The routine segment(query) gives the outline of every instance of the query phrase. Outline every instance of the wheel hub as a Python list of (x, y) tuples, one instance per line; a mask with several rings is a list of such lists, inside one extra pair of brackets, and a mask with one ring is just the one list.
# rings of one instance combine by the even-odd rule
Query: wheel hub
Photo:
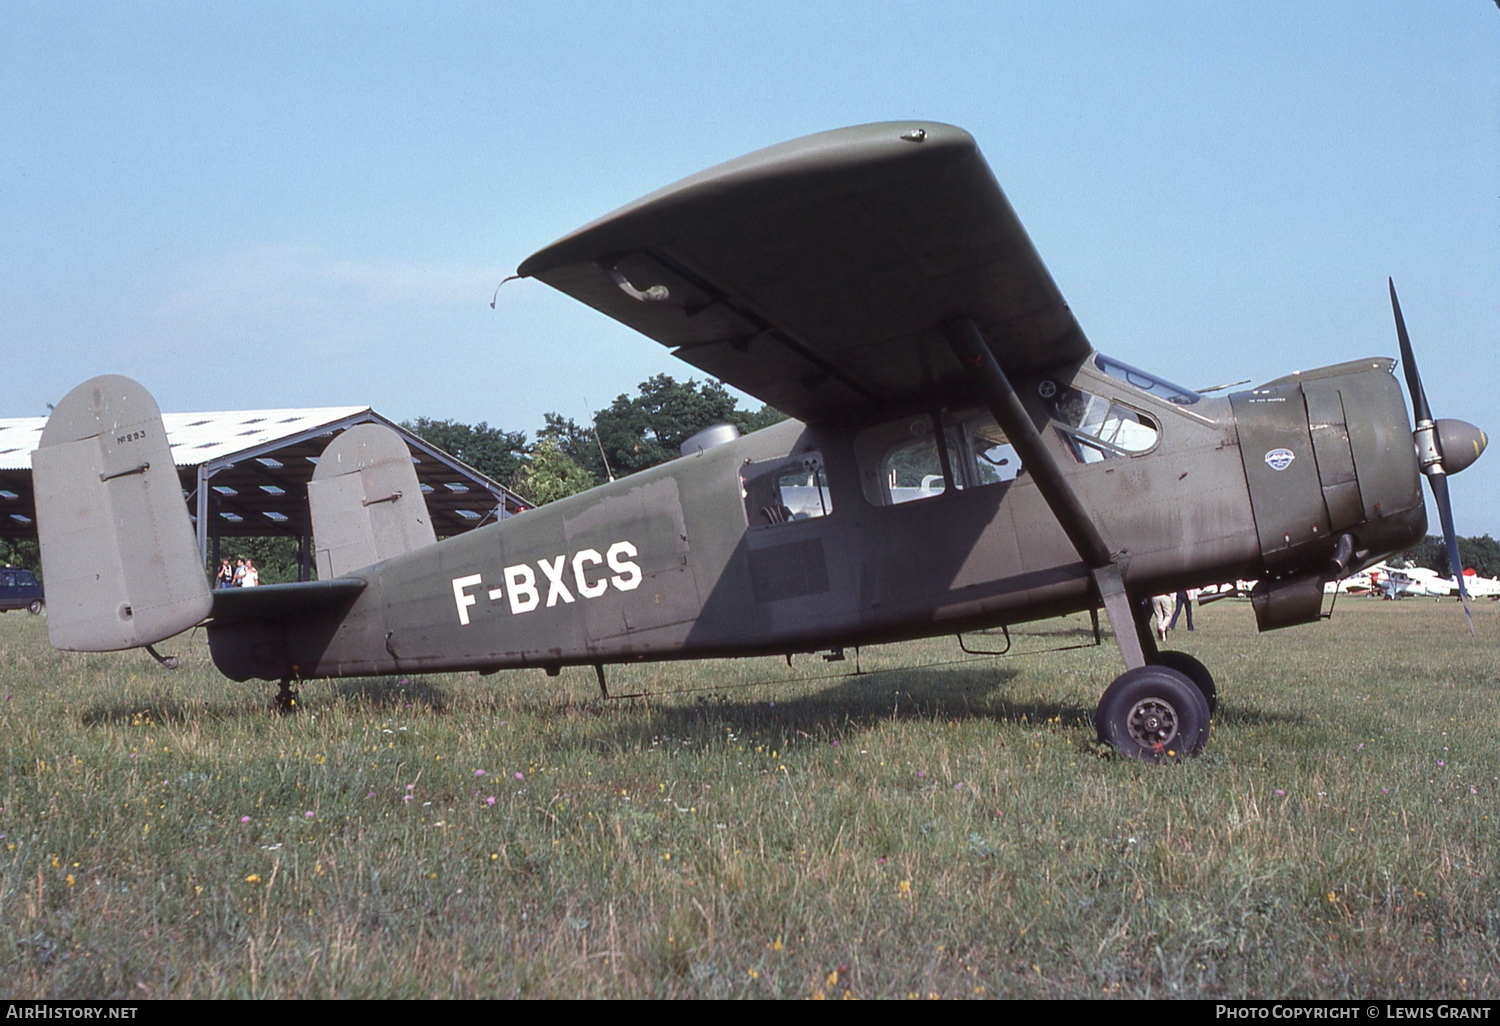
[(1168, 744), (1178, 735), (1179, 719), (1177, 711), (1171, 704), (1160, 698), (1148, 698), (1136, 703), (1131, 709), (1127, 718), (1128, 731), (1132, 740), (1143, 747), (1152, 748)]

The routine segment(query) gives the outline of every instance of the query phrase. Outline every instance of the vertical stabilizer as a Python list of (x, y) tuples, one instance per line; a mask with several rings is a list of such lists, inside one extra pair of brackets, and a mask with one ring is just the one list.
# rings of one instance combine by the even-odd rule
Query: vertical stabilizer
[(213, 602), (157, 403), (141, 385), (123, 376), (106, 375), (91, 379), (71, 390), (53, 410), (32, 458), (38, 528), (49, 617), (49, 636), (55, 648), (77, 651), (110, 651), (152, 644), (194, 626), (207, 616)]
[(398, 433), (380, 424), (360, 424), (345, 431), (325, 448), (307, 488), (319, 579), (331, 579), (436, 542), (435, 534), (408, 446)]

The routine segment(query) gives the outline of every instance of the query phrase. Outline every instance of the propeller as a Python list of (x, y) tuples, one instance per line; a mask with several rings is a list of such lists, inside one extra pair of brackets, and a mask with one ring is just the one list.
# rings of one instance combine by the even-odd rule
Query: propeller
[[(1464, 582), (1447, 481), (1448, 474), (1463, 469), (1477, 457), (1487, 442), (1484, 432), (1460, 421), (1434, 421), (1421, 380), (1393, 281), (1388, 280), (1403, 368), (1412, 401), (1416, 425), (1413, 434), (1421, 471), (1428, 479), (1440, 517), (1450, 568), (1455, 578), (1470, 630), (1474, 631), (1468, 593)], [(1445, 461), (1445, 450), (1453, 447), (1457, 459)], [(1473, 449), (1472, 458), (1465, 451), (1465, 441)]]

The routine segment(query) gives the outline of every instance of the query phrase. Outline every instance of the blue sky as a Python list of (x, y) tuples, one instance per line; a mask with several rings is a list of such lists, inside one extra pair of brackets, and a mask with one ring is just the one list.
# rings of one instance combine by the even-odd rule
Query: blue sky
[[(0, 11), (0, 416), (40, 415), (76, 382), (106, 370), (139, 378), (169, 411), (365, 403), (396, 419), (429, 415), (534, 430), (551, 409), (579, 419), (656, 372), (689, 375), (665, 350), (534, 282), (510, 282), (491, 311), (492, 288), (530, 253), (580, 224), (667, 182), (765, 145), (840, 125), (910, 117), (954, 122), (973, 132), (1085, 330), (1100, 349), (1193, 386), (1254, 378), (1396, 350), (1384, 279), (1395, 276), (1434, 409), (1500, 431), (1500, 14), (1493, 0), (1367, 0), (1318, 3), (889, 3), (83, 4), (7, 2)], [(1500, 535), (1500, 448), (1453, 482), (1461, 533)]]

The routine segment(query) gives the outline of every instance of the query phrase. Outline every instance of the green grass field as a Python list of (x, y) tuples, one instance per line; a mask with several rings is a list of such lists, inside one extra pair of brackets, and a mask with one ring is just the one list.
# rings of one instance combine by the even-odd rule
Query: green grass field
[(80, 656), (50, 650), (42, 617), (0, 615), (0, 993), (7, 997), (1194, 997), (1500, 997), (1500, 605), (1479, 603), (1472, 640), (1454, 603), (1342, 599), (1332, 622), (1256, 636), (1247, 603), (1212, 604), (1173, 644), (1200, 657), (1218, 677), (1222, 702), (1207, 755), (1178, 765), (1146, 766), (1115, 757), (1093, 740), (1092, 712), (1102, 687), (1121, 670), (1113, 647), (1044, 651), (1091, 642), (1085, 616), (1023, 628), (1010, 658), (966, 660), (951, 639), (862, 651), (859, 679), (816, 657), (625, 668), (610, 672), (612, 691), (700, 691), (604, 702), (589, 670), (308, 684), (299, 716), (271, 715), (272, 686), (230, 684), (213, 671), (200, 633), (161, 647), (183, 655), (183, 669), (168, 674), (142, 654)]

